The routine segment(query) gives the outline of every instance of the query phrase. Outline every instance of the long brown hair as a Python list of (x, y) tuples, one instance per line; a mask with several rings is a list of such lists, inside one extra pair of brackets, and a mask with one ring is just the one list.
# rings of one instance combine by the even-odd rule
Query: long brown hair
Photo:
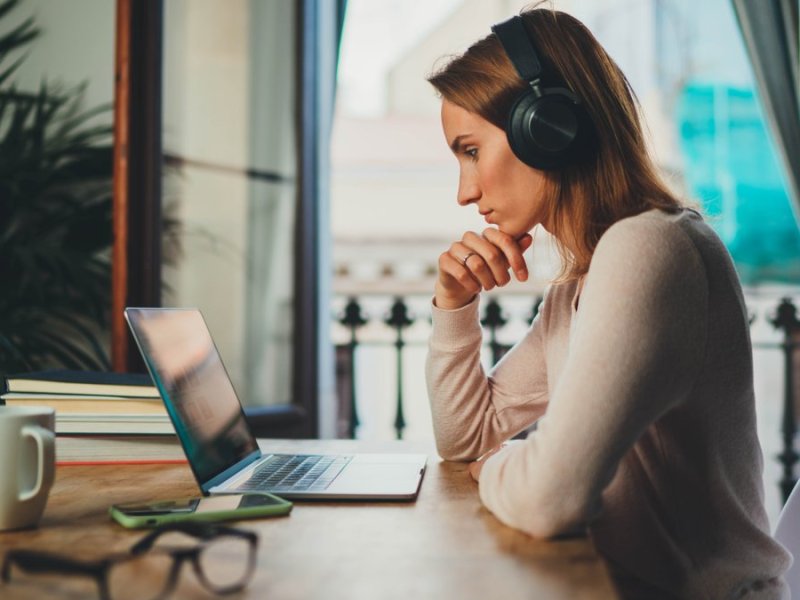
[[(565, 13), (547, 8), (533, 8), (522, 12), (521, 16), (537, 51), (544, 72), (543, 83), (548, 86), (566, 84), (582, 101), (594, 128), (591, 153), (587, 159), (558, 171), (546, 171), (548, 217), (562, 260), (561, 281), (575, 279), (586, 273), (593, 253), (601, 236), (615, 221), (655, 208), (675, 212), (683, 205), (667, 188), (648, 153), (637, 110), (638, 103), (626, 77), (588, 29), (580, 21)], [(491, 33), (474, 44), (430, 76), (428, 80), (443, 98), (483, 118), (503, 130), (513, 102), (527, 87), (512, 65), (495, 34)]]

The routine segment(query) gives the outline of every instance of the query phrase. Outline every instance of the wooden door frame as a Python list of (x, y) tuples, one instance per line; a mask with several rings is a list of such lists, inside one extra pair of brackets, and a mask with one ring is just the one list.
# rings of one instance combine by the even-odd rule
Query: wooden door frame
[(162, 44), (163, 0), (116, 0), (115, 90), (114, 95), (114, 189), (113, 212), (114, 242), (112, 252), (112, 365), (115, 371), (143, 371), (143, 365), (137, 351), (131, 351), (133, 344), (123, 314), (125, 306), (161, 306), (161, 263), (162, 215), (161, 203), (162, 153), (161, 137), (162, 125)]

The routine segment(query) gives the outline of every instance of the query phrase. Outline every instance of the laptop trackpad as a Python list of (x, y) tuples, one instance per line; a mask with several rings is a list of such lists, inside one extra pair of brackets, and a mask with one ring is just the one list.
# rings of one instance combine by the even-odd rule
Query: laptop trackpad
[(362, 464), (354, 462), (346, 467), (327, 489), (328, 493), (348, 492), (361, 493), (371, 495), (394, 494), (413, 494), (417, 490), (420, 477), (420, 465), (406, 464)]

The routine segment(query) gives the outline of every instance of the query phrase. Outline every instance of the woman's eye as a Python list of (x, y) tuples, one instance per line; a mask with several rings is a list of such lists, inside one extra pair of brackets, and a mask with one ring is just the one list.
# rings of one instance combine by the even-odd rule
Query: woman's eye
[(469, 148), (465, 150), (465, 154), (469, 156), (472, 160), (477, 159), (478, 153), (478, 152), (477, 148)]

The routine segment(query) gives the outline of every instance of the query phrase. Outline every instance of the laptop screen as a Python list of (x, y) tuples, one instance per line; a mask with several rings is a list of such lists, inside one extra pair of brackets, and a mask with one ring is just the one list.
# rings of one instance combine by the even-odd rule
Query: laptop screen
[(143, 357), (160, 392), (190, 464), (198, 480), (202, 484), (232, 466), (258, 449), (258, 445), (247, 424), (240, 404), (203, 317), (198, 309), (128, 308), (125, 313)]

